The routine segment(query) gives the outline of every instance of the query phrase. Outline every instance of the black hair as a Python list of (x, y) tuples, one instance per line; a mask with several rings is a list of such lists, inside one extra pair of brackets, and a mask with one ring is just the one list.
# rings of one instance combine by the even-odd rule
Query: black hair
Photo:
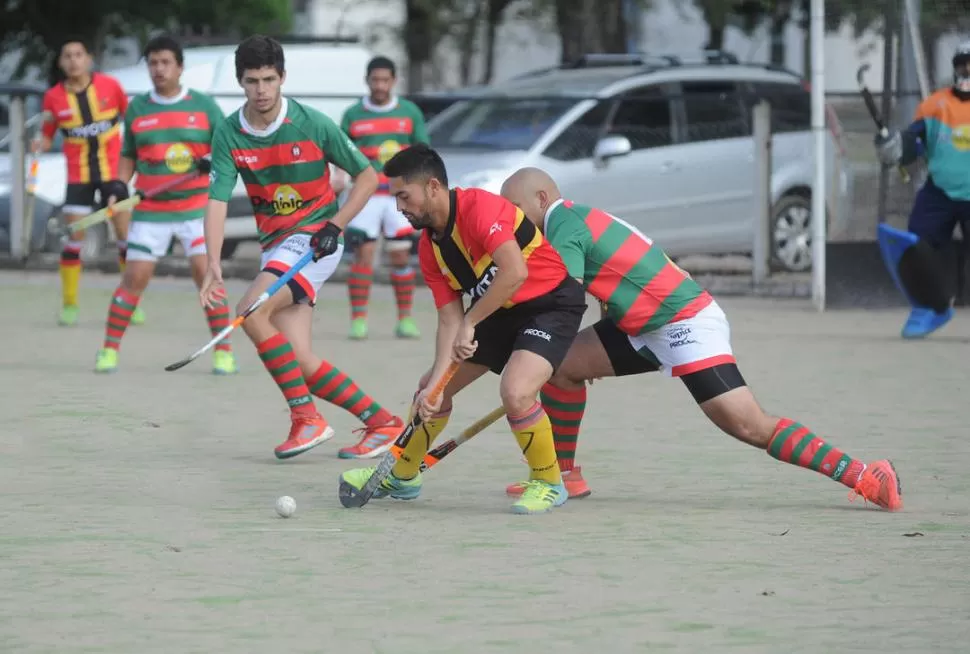
[(84, 37), (77, 35), (69, 35), (61, 41), (57, 51), (58, 58), (62, 53), (65, 46), (71, 43), (77, 43), (81, 45), (88, 54), (92, 53), (92, 50), (88, 42)]
[(282, 46), (278, 41), (270, 37), (261, 35), (253, 35), (244, 40), (237, 48), (235, 52), (235, 64), (237, 81), (241, 81), (245, 71), (269, 67), (273, 67), (281, 77), (284, 73), (285, 68), (284, 54)]
[(71, 43), (77, 43), (81, 45), (88, 54), (92, 52), (85, 38), (79, 36), (71, 35), (62, 40), (57, 50), (52, 59), (48, 75), (48, 82), (51, 87), (56, 86), (57, 84), (66, 80), (66, 75), (60, 66), (60, 57), (63, 52), (65, 46)]
[(167, 51), (172, 52), (179, 66), (183, 66), (184, 56), (182, 47), (176, 39), (168, 35), (159, 35), (148, 41), (143, 50), (143, 57), (147, 60), (152, 53)]
[(387, 70), (391, 72), (392, 77), (396, 77), (396, 67), (392, 60), (383, 56), (377, 56), (370, 60), (367, 66), (366, 73), (368, 77), (376, 70)]
[(433, 178), (437, 179), (443, 186), (448, 187), (447, 171), (439, 153), (426, 144), (415, 144), (415, 145), (400, 151), (384, 164), (383, 174), (388, 177), (401, 177), (408, 183), (417, 179), (427, 180)]

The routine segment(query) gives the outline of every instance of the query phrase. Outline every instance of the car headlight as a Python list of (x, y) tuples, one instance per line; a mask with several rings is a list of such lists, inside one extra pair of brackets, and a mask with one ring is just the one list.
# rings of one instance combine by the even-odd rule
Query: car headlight
[(467, 188), (479, 188), (492, 193), (498, 194), (504, 181), (509, 175), (508, 171), (502, 170), (486, 170), (468, 174), (461, 178), (458, 185)]

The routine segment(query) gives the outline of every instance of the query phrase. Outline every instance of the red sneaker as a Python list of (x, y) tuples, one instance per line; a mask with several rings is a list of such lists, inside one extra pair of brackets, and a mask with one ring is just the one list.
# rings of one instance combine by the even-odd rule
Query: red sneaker
[[(563, 482), (568, 492), (569, 499), (577, 499), (586, 497), (591, 494), (591, 490), (582, 475), (580, 466), (576, 466), (571, 470), (562, 473)], [(507, 486), (506, 491), (507, 495), (514, 497), (518, 497), (522, 495), (528, 482), (518, 482)]]
[(307, 416), (293, 413), (291, 417), (292, 423), (288, 437), (284, 442), (275, 448), (274, 453), (278, 459), (284, 459), (291, 458), (317, 446), (333, 437), (335, 433), (324, 418), (319, 414)]
[(898, 476), (891, 462), (887, 460), (879, 460), (868, 465), (850, 493), (850, 500), (854, 500), (856, 495), (862, 496), (865, 500), (890, 511), (897, 511), (902, 509), (901, 486)]
[(399, 417), (394, 417), (390, 423), (375, 427), (366, 427), (355, 431), (355, 433), (363, 433), (357, 445), (341, 448), (338, 452), (339, 458), (352, 459), (358, 458), (363, 459), (378, 457), (388, 451), (406, 426)]

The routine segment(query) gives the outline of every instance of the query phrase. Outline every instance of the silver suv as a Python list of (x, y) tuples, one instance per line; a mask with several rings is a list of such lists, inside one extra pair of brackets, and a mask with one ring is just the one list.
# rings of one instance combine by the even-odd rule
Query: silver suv
[[(504, 179), (519, 166), (538, 166), (553, 175), (566, 197), (613, 212), (651, 236), (672, 255), (746, 253), (752, 251), (756, 169), (751, 110), (761, 97), (772, 104), (772, 203), (770, 233), (774, 268), (803, 272), (811, 267), (811, 193), (813, 174), (809, 91), (800, 76), (769, 65), (743, 64), (723, 53), (708, 54), (698, 62), (689, 62), (673, 57), (589, 55), (575, 65), (540, 71), (475, 92), (441, 112), (428, 124), (432, 144), (443, 156), (453, 185), (484, 188), (497, 193)], [(851, 194), (850, 171), (841, 169), (834, 181), (829, 175), (830, 206), (843, 216)], [(829, 136), (828, 169), (833, 171), (839, 145)]]

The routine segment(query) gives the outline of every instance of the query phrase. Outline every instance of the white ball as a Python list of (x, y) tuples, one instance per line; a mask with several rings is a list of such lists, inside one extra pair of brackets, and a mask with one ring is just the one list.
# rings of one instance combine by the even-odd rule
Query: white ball
[(291, 496), (281, 496), (276, 502), (275, 508), (277, 512), (281, 517), (286, 518), (292, 516), (296, 509), (296, 502)]

